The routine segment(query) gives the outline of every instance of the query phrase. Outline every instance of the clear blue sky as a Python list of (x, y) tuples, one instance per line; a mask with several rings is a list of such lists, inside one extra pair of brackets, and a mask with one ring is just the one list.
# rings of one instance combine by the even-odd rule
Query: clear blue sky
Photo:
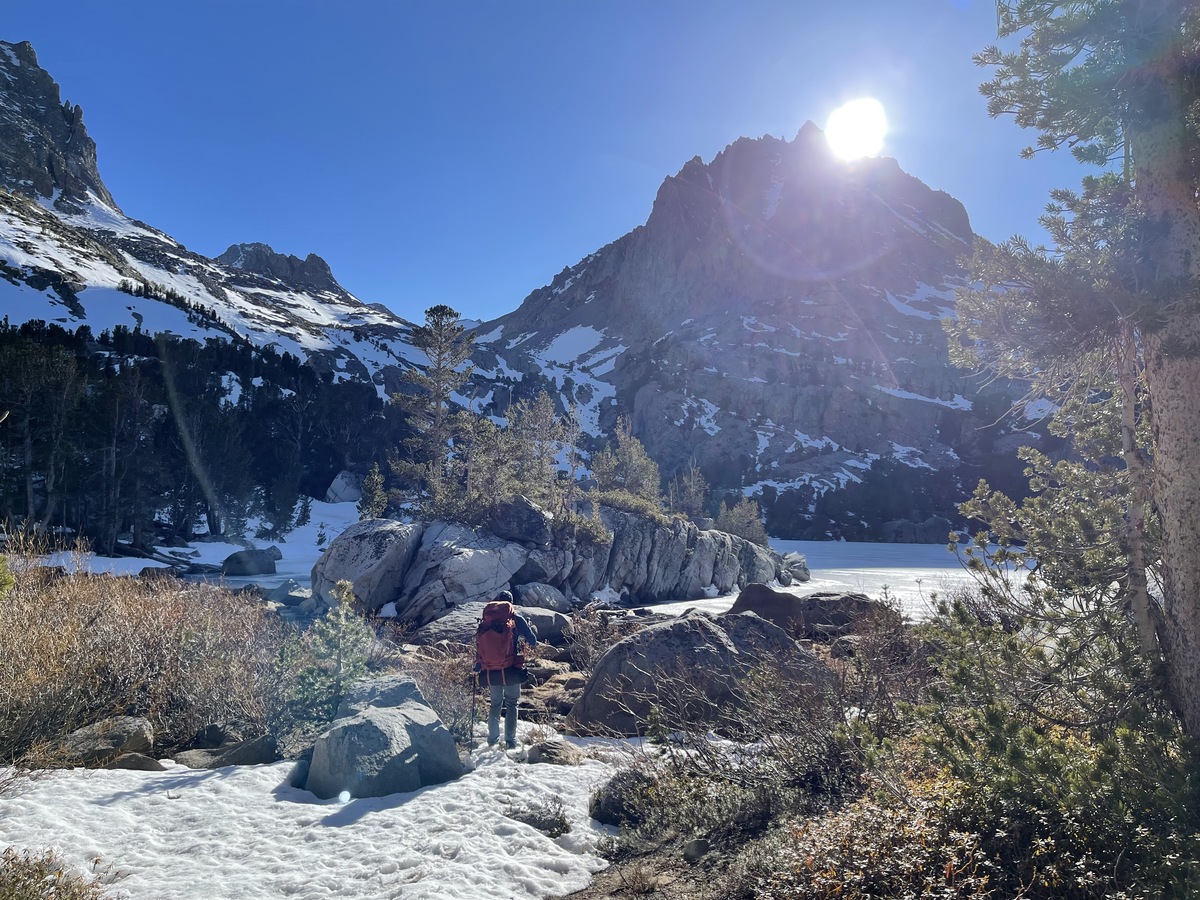
[(1040, 237), (1036, 222), (1052, 187), (1077, 185), (1085, 171), (1062, 152), (1022, 162), (1017, 153), (1036, 138), (1005, 120), (990, 120), (976, 87), (988, 74), (971, 63), (971, 54), (996, 41), (994, 4), (985, 0), (727, 0), (476, 0), (187, 0), (18, 2), (5, 3), (0, 39), (30, 42), (68, 100), (83, 106), (88, 129), (99, 145), (100, 173), (122, 209), (209, 256), (236, 242), (264, 241), (282, 253), (323, 255), (342, 284), (366, 302), (381, 302), (412, 320), (434, 303), (448, 303), (467, 317), (488, 318), (508, 312), (559, 271), (645, 221), (660, 183), (696, 154), (707, 161), (739, 136), (794, 136), (807, 118), (823, 127), (830, 112), (845, 100), (869, 94), (884, 103), (892, 129), (884, 152), (921, 180), (962, 200), (977, 232), (996, 240), (1020, 233)]

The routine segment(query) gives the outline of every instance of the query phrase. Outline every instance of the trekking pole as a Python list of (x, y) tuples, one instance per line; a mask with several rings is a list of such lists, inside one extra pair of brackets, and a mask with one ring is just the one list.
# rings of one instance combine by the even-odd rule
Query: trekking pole
[(477, 674), (472, 674), (470, 678), (472, 685), (471, 714), (470, 717), (469, 736), (473, 741), (473, 731), (475, 722), (477, 706), (478, 678)]

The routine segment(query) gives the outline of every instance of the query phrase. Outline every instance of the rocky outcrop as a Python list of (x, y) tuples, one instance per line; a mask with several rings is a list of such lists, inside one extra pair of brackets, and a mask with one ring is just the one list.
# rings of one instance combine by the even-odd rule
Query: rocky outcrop
[(83, 108), (61, 101), (59, 87), (45, 70), (40, 68), (33, 47), (27, 42), (11, 43), (0, 41), (0, 185), (18, 192), (50, 199), (58, 190), (65, 201), (83, 201), (89, 194), (111, 207), (117, 207), (98, 173), (95, 144), (83, 125)]
[(316, 740), (305, 788), (324, 800), (346, 792), (353, 798), (374, 797), (415, 790), (426, 785), (443, 783), (461, 776), (465, 770), (452, 737), (411, 680), (403, 676), (395, 676), (356, 687), (343, 699), (332, 727)]
[(534, 547), (547, 547), (553, 539), (552, 528), (553, 516), (524, 496), (518, 496), (509, 501), (499, 504), (493, 512), (488, 522), (488, 531), (502, 538), (524, 542)]
[(762, 666), (769, 666), (789, 680), (818, 689), (828, 684), (830, 673), (812, 653), (803, 649), (781, 628), (755, 615), (728, 614), (716, 618), (694, 613), (677, 620), (651, 625), (612, 646), (597, 662), (585, 690), (570, 713), (569, 722), (577, 733), (645, 734), (652, 721), (671, 729), (715, 721), (723, 714), (740, 708), (741, 698), (733, 688), (735, 680)]
[(231, 268), (255, 274), (316, 291), (342, 292), (342, 288), (335, 279), (326, 261), (315, 254), (310, 253), (302, 260), (295, 256), (278, 253), (265, 243), (242, 243), (231, 246), (214, 260)]
[(872, 611), (882, 608), (880, 604), (861, 594), (828, 592), (821, 592), (804, 595), (775, 590), (765, 584), (754, 583), (747, 586), (741, 591), (730, 610), (731, 614), (750, 612), (772, 622), (796, 637), (817, 640), (831, 640), (848, 633), (858, 621), (870, 615)]
[(282, 558), (282, 553), (277, 547), (273, 546), (265, 549), (251, 549), (234, 552), (224, 560), (221, 567), (221, 574), (228, 576), (252, 576), (276, 573), (276, 562)]
[(130, 716), (119, 716), (106, 719), (74, 731), (49, 750), (48, 755), (55, 760), (68, 765), (94, 766), (103, 765), (121, 756), (134, 753), (146, 754), (154, 747), (154, 732), (151, 723), (146, 718)]
[(721, 531), (701, 531), (690, 523), (675, 519), (665, 523), (603, 507), (600, 514), (613, 539), (603, 544), (548, 548), (533, 547), (534, 542), (506, 540), (489, 533), (447, 523), (405, 524), (380, 519), (356, 523), (336, 538), (314, 567), (312, 574), (313, 596), (329, 604), (340, 580), (350, 581), (361, 606), (372, 613), (393, 602), (397, 617), (421, 625), (439, 618), (463, 604), (488, 600), (504, 589), (520, 594), (526, 585), (548, 585), (566, 598), (588, 599), (604, 589), (616, 590), (634, 604), (697, 598), (711, 592), (728, 593), (752, 581), (791, 581), (778, 554)]

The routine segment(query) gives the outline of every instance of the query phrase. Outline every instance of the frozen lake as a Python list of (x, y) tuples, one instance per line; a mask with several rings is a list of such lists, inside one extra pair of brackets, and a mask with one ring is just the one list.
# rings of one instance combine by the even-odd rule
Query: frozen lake
[[(974, 583), (973, 579), (944, 544), (926, 544), (790, 541), (772, 539), (769, 546), (779, 553), (798, 552), (806, 557), (812, 577), (810, 581), (794, 584), (785, 590), (801, 595), (827, 591), (858, 592), (877, 600), (887, 592), (910, 618), (919, 619), (929, 616), (932, 594), (942, 594), (955, 587)], [(710, 599), (653, 605), (657, 611), (680, 612), (692, 608), (717, 613), (728, 611), (736, 598), (736, 593)]]

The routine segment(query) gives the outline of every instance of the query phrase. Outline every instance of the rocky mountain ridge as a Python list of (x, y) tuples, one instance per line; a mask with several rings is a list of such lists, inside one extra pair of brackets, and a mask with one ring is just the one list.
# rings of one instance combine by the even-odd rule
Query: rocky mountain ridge
[(96, 334), (119, 325), (204, 340), (210, 337), (238, 338), (304, 359), (336, 379), (372, 380), (384, 396), (396, 388), (400, 370), (424, 358), (404, 340), (411, 324), (382, 307), (363, 303), (338, 284), (326, 262), (313, 253), (303, 260), (275, 252), (264, 244), (235, 244), (214, 260), (189, 250), (166, 234), (123, 213), (99, 177), (95, 144), (87, 133), (80, 108), (60, 101), (59, 86), (39, 65), (31, 45), (0, 42), (0, 277), (0, 309), (15, 323), (36, 318), (73, 330), (84, 323)]
[(38, 65), (33, 46), (27, 42), (15, 44), (0, 42), (0, 184), (44, 196), (56, 193), (68, 201), (84, 201), (90, 194), (110, 208), (117, 208), (99, 176), (95, 144), (84, 129), (82, 108), (60, 100), (58, 84)]

